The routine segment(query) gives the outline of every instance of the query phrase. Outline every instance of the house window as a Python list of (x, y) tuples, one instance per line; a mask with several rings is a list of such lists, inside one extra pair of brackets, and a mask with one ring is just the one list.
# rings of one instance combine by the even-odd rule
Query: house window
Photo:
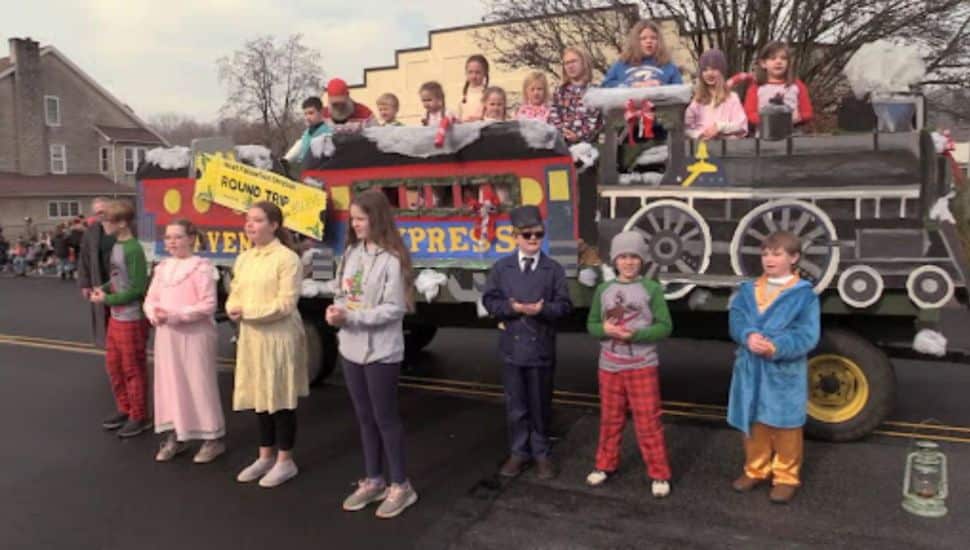
[(52, 219), (67, 218), (71, 218), (80, 215), (80, 205), (78, 201), (50, 201), (48, 204), (48, 217)]
[(125, 157), (125, 174), (135, 174), (139, 165), (144, 161), (147, 153), (147, 149), (143, 147), (125, 147), (124, 151)]
[(109, 147), (100, 146), (99, 160), (99, 164), (101, 173), (109, 173), (111, 170), (111, 151)]
[(45, 110), (46, 126), (61, 126), (61, 120), (60, 101), (58, 96), (45, 96)]
[(67, 174), (66, 146), (62, 144), (52, 144), (50, 147), (50, 170), (52, 174)]

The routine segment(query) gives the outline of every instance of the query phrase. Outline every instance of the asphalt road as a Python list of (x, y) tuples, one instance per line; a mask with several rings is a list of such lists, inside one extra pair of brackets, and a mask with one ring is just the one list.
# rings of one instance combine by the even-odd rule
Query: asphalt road
[[(212, 465), (198, 466), (183, 457), (169, 465), (152, 461), (156, 443), (151, 435), (124, 442), (100, 430), (99, 419), (112, 409), (100, 354), (0, 342), (0, 403), (5, 434), (0, 469), (0, 548), (315, 548), (331, 546), (350, 548), (771, 548), (782, 547), (893, 548), (966, 548), (970, 537), (970, 443), (943, 443), (950, 462), (950, 515), (937, 521), (914, 518), (900, 509), (900, 488), (908, 439), (877, 435), (852, 444), (807, 443), (804, 487), (791, 507), (770, 506), (764, 491), (738, 496), (727, 486), (741, 468), (740, 436), (717, 421), (665, 416), (668, 446), (674, 471), (673, 494), (663, 502), (651, 499), (630, 431), (625, 439), (622, 472), (606, 486), (594, 490), (581, 483), (592, 463), (597, 431), (597, 410), (588, 407), (556, 406), (556, 431), (561, 437), (555, 451), (563, 464), (560, 478), (541, 483), (530, 472), (511, 482), (501, 482), (493, 474), (505, 451), (502, 405), (499, 400), (404, 388), (401, 401), (408, 436), (409, 472), (422, 500), (395, 521), (379, 521), (369, 513), (345, 514), (338, 505), (360, 473), (360, 447), (350, 402), (337, 376), (300, 404), (297, 455), (301, 475), (273, 491), (237, 484), (233, 475), (253, 457), (257, 426), (250, 413), (228, 413), (228, 454)], [(87, 336), (84, 307), (71, 284), (52, 279), (0, 279), (0, 333), (78, 342)], [(931, 418), (970, 430), (970, 406), (964, 396), (970, 377), (970, 365), (897, 361), (900, 398), (893, 419), (916, 421)], [(730, 373), (731, 347), (707, 342), (673, 340), (661, 350), (664, 399), (723, 406)], [(499, 382), (494, 335), (486, 331), (444, 331), (412, 366), (411, 375), (488, 383)], [(561, 339), (557, 387), (562, 390), (595, 394), (595, 343), (576, 335)], [(228, 371), (220, 379), (227, 412), (232, 380)]]

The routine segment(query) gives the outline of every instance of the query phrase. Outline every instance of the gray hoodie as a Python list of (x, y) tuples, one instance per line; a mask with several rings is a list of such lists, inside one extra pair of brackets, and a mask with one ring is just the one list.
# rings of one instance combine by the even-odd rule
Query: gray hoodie
[(400, 261), (395, 255), (383, 249), (367, 252), (361, 242), (345, 251), (339, 272), (338, 289), (334, 301), (347, 311), (346, 321), (338, 333), (339, 353), (349, 361), (361, 364), (402, 362), (404, 355), (404, 343), (402, 322), (407, 306)]

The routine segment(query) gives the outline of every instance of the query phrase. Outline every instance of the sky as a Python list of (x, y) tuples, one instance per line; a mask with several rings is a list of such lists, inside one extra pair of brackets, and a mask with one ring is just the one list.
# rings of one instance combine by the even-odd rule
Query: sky
[(227, 93), (217, 80), (216, 60), (240, 48), (248, 40), (268, 34), (280, 38), (302, 32), (304, 44), (321, 52), (325, 77), (342, 77), (350, 84), (361, 83), (364, 68), (394, 64), (395, 49), (426, 46), (428, 30), (477, 23), (486, 12), (482, 0), (251, 0), (83, 0), (28, 0), (12, 2), (2, 8), (0, 57), (8, 55), (8, 38), (29, 36), (43, 45), (53, 45), (142, 118), (170, 112), (188, 115), (202, 121), (214, 121)]

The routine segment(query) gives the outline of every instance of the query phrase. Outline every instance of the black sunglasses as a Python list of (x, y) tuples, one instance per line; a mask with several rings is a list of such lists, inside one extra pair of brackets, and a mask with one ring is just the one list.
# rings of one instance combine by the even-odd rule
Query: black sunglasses
[(526, 240), (530, 240), (534, 237), (537, 239), (541, 240), (545, 235), (544, 231), (540, 230), (541, 231), (523, 231), (518, 233), (522, 238)]

